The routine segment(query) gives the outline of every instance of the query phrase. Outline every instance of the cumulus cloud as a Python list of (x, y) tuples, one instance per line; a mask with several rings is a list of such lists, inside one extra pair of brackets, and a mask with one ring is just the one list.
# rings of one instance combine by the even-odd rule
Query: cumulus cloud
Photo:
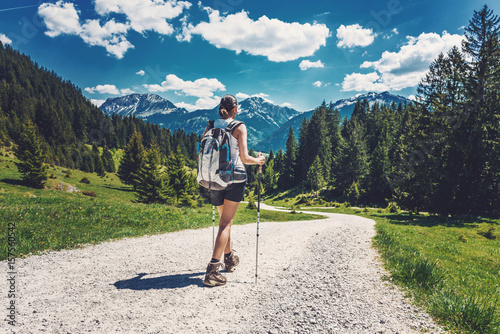
[(193, 104), (195, 105), (183, 102), (174, 103), (177, 107), (184, 108), (190, 111), (192, 111), (200, 109), (212, 109), (216, 107), (220, 102), (221, 97), (217, 96), (213, 95), (215, 96), (204, 98), (200, 98)]
[(140, 33), (147, 31), (154, 31), (160, 34), (167, 35), (171, 35), (174, 31), (173, 27), (168, 21), (181, 15), (185, 9), (190, 9), (191, 3), (185, 1), (167, 0), (95, 0), (95, 9), (98, 14), (102, 16), (113, 13), (120, 14), (124, 14), (129, 22), (132, 29)]
[(214, 78), (201, 78), (194, 81), (186, 81), (170, 73), (160, 85), (156, 84), (149, 85), (147, 84), (142, 85), (151, 92), (165, 92), (170, 90), (183, 93), (190, 96), (195, 96), (201, 98), (212, 98), (215, 91), (226, 91), (225, 86), (221, 82)]
[(105, 101), (106, 100), (100, 99), (90, 99), (90, 102), (96, 106), (96, 107), (100, 107)]
[(324, 64), (319, 60), (315, 62), (312, 62), (308, 60), (302, 60), (299, 66), (302, 71), (306, 70), (310, 68), (323, 68), (324, 66)]
[(135, 47), (127, 39), (127, 34), (131, 29), (141, 33), (152, 31), (169, 36), (175, 30), (167, 20), (177, 17), (187, 8), (191, 6), (189, 2), (170, 0), (95, 0), (95, 10), (103, 19), (110, 14), (124, 14), (126, 18), (125, 23), (117, 22), (115, 18), (101, 22), (101, 19), (96, 19), (80, 21), (80, 12), (73, 3), (60, 0), (55, 3), (43, 3), (38, 8), (38, 14), (47, 28), (46, 35), (50, 37), (54, 37), (65, 34), (79, 36), (86, 43), (92, 46), (100, 46), (105, 48), (109, 54), (119, 59), (130, 49)]
[(292, 106), (292, 104), (287, 102), (285, 102), (279, 105), (282, 107), (286, 107), (291, 108)]
[(270, 61), (279, 62), (289, 61), (313, 55), (320, 47), (326, 45), (326, 38), (330, 36), (330, 30), (323, 24), (316, 23), (311, 24), (289, 23), (263, 16), (256, 21), (251, 19), (245, 11), (225, 16), (221, 16), (218, 10), (214, 10), (210, 8), (205, 8), (209, 14), (209, 22), (202, 22), (194, 26), (187, 26), (180, 39), (189, 40), (192, 35), (200, 35), (207, 41), (218, 48), (223, 48), (235, 51), (238, 54), (244, 51), (251, 55), (258, 55), (267, 57)]
[(342, 86), (344, 91), (356, 90), (357, 91), (372, 91), (399, 90), (410, 87), (416, 86), (425, 75), (431, 63), (441, 53), (445, 53), (454, 46), (460, 46), (464, 36), (454, 34), (450, 34), (445, 31), (441, 35), (434, 33), (422, 33), (417, 37), (407, 36), (407, 42), (402, 46), (398, 52), (391, 52), (387, 51), (383, 52), (381, 58), (375, 61), (366, 61), (360, 65), (361, 68), (371, 68), (376, 71), (367, 74), (353, 73), (345, 76)]
[(235, 97), (240, 100), (244, 100), (245, 99), (250, 98), (250, 95), (243, 93), (240, 92), (236, 94)]
[(137, 75), (144, 76), (145, 75), (145, 71), (143, 70), (138, 70), (140, 71), (136, 72)]
[(250, 95), (245, 93), (240, 92), (235, 95), (235, 96), (239, 101), (247, 99), (251, 97), (258, 97), (264, 99), (266, 102), (271, 103), (275, 103), (267, 97), (269, 97), (269, 95), (262, 92), (257, 94)]
[(12, 42), (12, 40), (5, 35), (0, 33), (0, 42), (5, 45), (13, 43)]
[(96, 93), (102, 94), (119, 95), (125, 95), (134, 93), (131, 89), (125, 88), (127, 89), (119, 89), (114, 85), (109, 84), (106, 84), (102, 85), (98, 85), (94, 87), (86, 87), (84, 90), (89, 93), (93, 94)]
[(320, 87), (322, 87), (323, 83), (321, 81), (317, 81), (313, 83), (313, 85), (319, 88)]
[(351, 48), (357, 46), (365, 47), (373, 43), (374, 39), (377, 35), (372, 29), (368, 29), (364, 28), (358, 24), (355, 24), (346, 26), (342, 25), (337, 29), (337, 33), (336, 35), (339, 40), (337, 44), (338, 47)]

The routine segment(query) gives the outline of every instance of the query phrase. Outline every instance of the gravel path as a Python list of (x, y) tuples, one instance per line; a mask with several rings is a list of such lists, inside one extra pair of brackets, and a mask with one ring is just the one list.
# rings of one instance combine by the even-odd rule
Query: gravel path
[(372, 220), (355, 216), (322, 213), (328, 219), (312, 221), (260, 224), (259, 253), (259, 282), (254, 285), (256, 224), (233, 227), (233, 246), (240, 257), (240, 264), (235, 272), (226, 274), (229, 282), (225, 286), (213, 288), (203, 287), (202, 280), (211, 253), (212, 229), (189, 230), (166, 234), (119, 240), (74, 250), (59, 251), (17, 260), (17, 327), (7, 327), (11, 333), (418, 333), (422, 331), (437, 333), (441, 331), (425, 313), (410, 305), (399, 290), (381, 280), (385, 273), (370, 242), (374, 232)]

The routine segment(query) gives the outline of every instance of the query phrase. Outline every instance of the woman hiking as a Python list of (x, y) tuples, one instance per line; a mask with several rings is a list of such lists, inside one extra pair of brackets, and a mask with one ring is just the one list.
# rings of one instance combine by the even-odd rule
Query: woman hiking
[[(217, 207), (220, 218), (218, 233), (216, 239), (211, 260), (207, 267), (204, 284), (208, 286), (217, 286), (224, 285), (228, 279), (219, 272), (221, 267), (225, 267), (226, 272), (232, 272), (239, 262), (239, 257), (235, 254), (231, 247), (231, 226), (240, 202), (244, 199), (244, 196), (247, 178), (245, 177), (243, 182), (235, 182), (229, 185), (223, 190), (211, 190), (210, 193), (212, 204)], [(234, 128), (230, 137), (231, 143), (231, 158), (235, 165), (235, 168), (245, 172), (244, 164), (251, 165), (263, 165), (266, 159), (259, 153), (257, 159), (248, 154), (247, 145), (247, 127), (242, 123)], [(238, 106), (237, 99), (231, 95), (226, 95), (221, 98), (219, 109), (220, 118), (214, 122), (214, 128), (225, 128), (236, 118)], [(224, 264), (220, 261), (224, 253)], [(207, 125), (205, 132), (209, 130)]]

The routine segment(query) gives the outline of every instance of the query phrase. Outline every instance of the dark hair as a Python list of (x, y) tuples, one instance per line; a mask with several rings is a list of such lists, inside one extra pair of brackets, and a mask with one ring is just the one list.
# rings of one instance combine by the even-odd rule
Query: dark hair
[(237, 99), (232, 95), (229, 95), (229, 94), (222, 97), (220, 102), (219, 109), (219, 114), (221, 118), (225, 119), (229, 118), (233, 116), (233, 108), (237, 106)]

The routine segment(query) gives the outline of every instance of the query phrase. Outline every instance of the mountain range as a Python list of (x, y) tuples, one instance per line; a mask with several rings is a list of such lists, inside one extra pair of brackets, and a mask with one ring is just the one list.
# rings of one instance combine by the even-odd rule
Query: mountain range
[[(173, 131), (182, 129), (188, 133), (194, 132), (202, 135), (208, 120), (218, 119), (218, 107), (190, 112), (183, 108), (178, 108), (171, 102), (155, 94), (132, 94), (125, 96), (107, 99), (99, 108), (107, 115), (117, 114), (124, 116), (134, 116), (169, 129)], [(297, 137), (302, 119), (311, 117), (314, 110), (303, 112), (287, 107), (278, 106), (268, 102), (260, 97), (251, 97), (240, 102), (238, 106), (238, 120), (244, 121), (248, 129), (248, 145), (257, 150), (267, 152), (272, 148), (277, 151), (280, 147), (284, 149), (288, 133), (291, 125)], [(386, 92), (378, 93), (371, 92), (366, 94), (359, 94), (353, 97), (336, 101), (333, 105), (339, 112), (342, 118), (350, 116), (358, 99), (362, 100), (366, 99), (370, 106), (376, 103), (382, 104), (401, 103), (405, 104), (411, 101), (407, 98)]]

